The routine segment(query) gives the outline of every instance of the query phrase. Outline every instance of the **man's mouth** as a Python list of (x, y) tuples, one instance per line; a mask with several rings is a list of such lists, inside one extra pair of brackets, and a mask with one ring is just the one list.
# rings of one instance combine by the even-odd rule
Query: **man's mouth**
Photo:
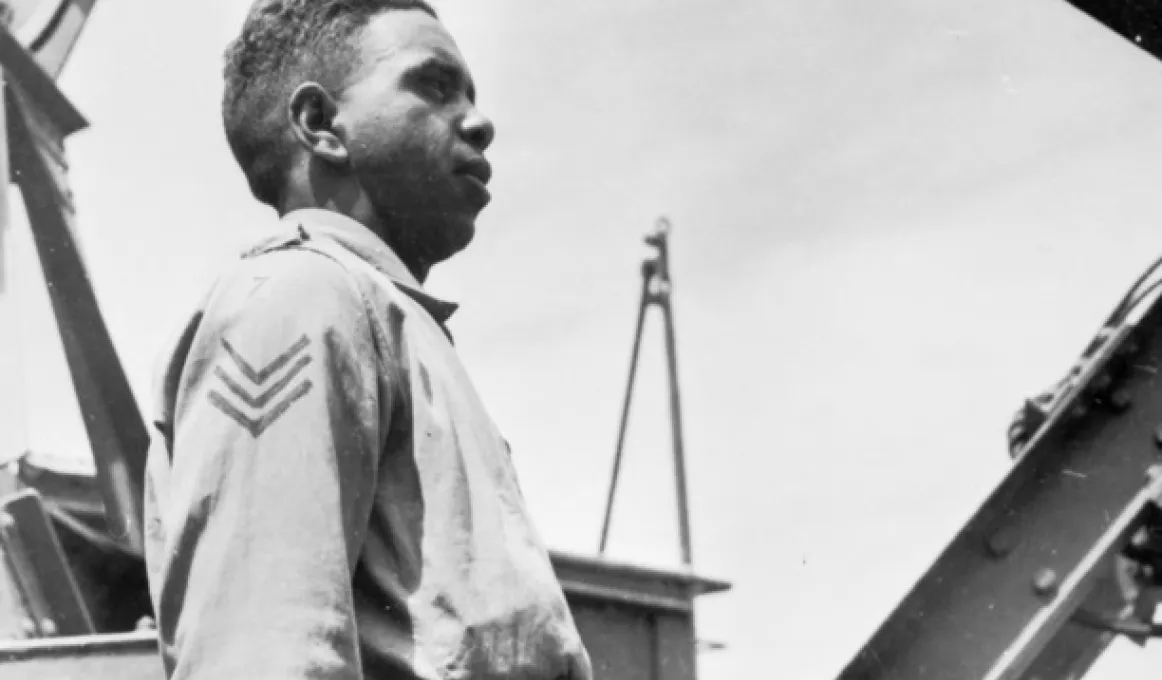
[(477, 157), (464, 163), (459, 166), (457, 172), (463, 175), (474, 178), (483, 185), (487, 185), (491, 178), (492, 172), (491, 164), (484, 157)]

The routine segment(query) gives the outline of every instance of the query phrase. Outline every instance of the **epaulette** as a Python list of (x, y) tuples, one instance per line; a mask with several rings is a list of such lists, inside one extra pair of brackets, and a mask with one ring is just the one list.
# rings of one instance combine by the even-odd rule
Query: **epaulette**
[(266, 238), (243, 251), (242, 258), (246, 259), (256, 257), (260, 255), (301, 245), (309, 239), (309, 235), (300, 224), (297, 228), (284, 230), (277, 234)]

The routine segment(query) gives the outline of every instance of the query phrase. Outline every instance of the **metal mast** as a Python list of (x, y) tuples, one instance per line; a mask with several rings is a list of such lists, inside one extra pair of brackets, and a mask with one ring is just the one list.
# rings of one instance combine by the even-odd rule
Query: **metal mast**
[(678, 379), (672, 299), (672, 282), (669, 265), (668, 238), (671, 223), (664, 217), (658, 220), (654, 232), (645, 237), (645, 243), (657, 250), (655, 255), (644, 260), (642, 267), (642, 287), (626, 391), (619, 429), (611, 481), (606, 504), (598, 555), (604, 555), (608, 541), (614, 500), (619, 479), (625, 439), (636, 376), (646, 313), (651, 306), (659, 307), (663, 315), (668, 374), (672, 440), (679, 525), (683, 565), (692, 565), (692, 554), (680, 394)]

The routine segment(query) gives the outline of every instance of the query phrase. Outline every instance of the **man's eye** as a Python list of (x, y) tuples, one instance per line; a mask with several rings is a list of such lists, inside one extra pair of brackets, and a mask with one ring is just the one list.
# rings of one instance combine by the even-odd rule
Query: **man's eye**
[(452, 89), (450, 84), (446, 78), (436, 77), (430, 77), (425, 80), (425, 85), (438, 99), (445, 100), (450, 96)]

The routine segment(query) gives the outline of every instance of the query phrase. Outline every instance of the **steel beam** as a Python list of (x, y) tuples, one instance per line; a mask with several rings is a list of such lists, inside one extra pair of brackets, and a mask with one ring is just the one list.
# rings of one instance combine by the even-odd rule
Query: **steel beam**
[(4, 553), (22, 593), (31, 628), (41, 637), (84, 635), (96, 632), (91, 618), (39, 494), (33, 490), (25, 490), (0, 502), (0, 552)]
[[(1106, 650), (1116, 637), (1114, 633), (1093, 628), (1071, 620), (1059, 629), (1057, 633), (1020, 677), (1024, 680), (1081, 679)], [(1129, 613), (1124, 594), (1116, 579), (1114, 565), (1108, 563), (1100, 567), (1096, 582), (1078, 609), (1090, 612), (1102, 612)]]
[(17, 259), (11, 250), (13, 227), (11, 218), (10, 177), (7, 148), (8, 142), (2, 107), (0, 105), (0, 324), (5, 330), (0, 337), (0, 381), (5, 391), (4, 407), (0, 412), (0, 466), (22, 458), (28, 447), (25, 384), (22, 356), (23, 352), (23, 339), (19, 329), (23, 327), (20, 316), (20, 302), (12, 292), (12, 281)]
[(95, 461), (111, 533), (125, 548), (139, 555), (142, 550), (142, 488), (149, 438), (147, 429), (106, 326), (72, 228), (73, 213), (70, 193), (67, 186), (63, 152), (63, 135), (47, 115), (40, 114), (33, 99), (18, 87), (10, 87), (7, 110), (13, 174), (24, 196), (36, 247)]
[(56, 10), (46, 27), (29, 43), (28, 48), (46, 73), (55, 78), (59, 76), (72, 52), (93, 10), (96, 0), (64, 0)]
[(841, 680), (1015, 680), (1033, 668), (1060, 665), (1061, 657), (1046, 656), (1063, 634), (1073, 636), (1080, 646), (1068, 649), (1075, 667), (1087, 667), (1109, 640), (1097, 633), (1077, 630), (1069, 619), (1111, 569), (1111, 562), (1160, 490), (1157, 481), (1147, 484), (1147, 471), (1162, 460), (1159, 454), (1162, 416), (1162, 306), (1155, 300), (1136, 308), (1145, 314), (1135, 326), (1125, 322), (1110, 330), (1100, 347), (1072, 373), (1074, 377), (1023, 455), (879, 630), (840, 675)]
[(50, 121), (55, 133), (61, 140), (87, 126), (87, 121), (60, 90), (55, 81), (55, 73), (45, 68), (7, 29), (0, 27), (0, 62), (9, 80), (18, 85), (27, 98), (35, 103), (36, 112)]

